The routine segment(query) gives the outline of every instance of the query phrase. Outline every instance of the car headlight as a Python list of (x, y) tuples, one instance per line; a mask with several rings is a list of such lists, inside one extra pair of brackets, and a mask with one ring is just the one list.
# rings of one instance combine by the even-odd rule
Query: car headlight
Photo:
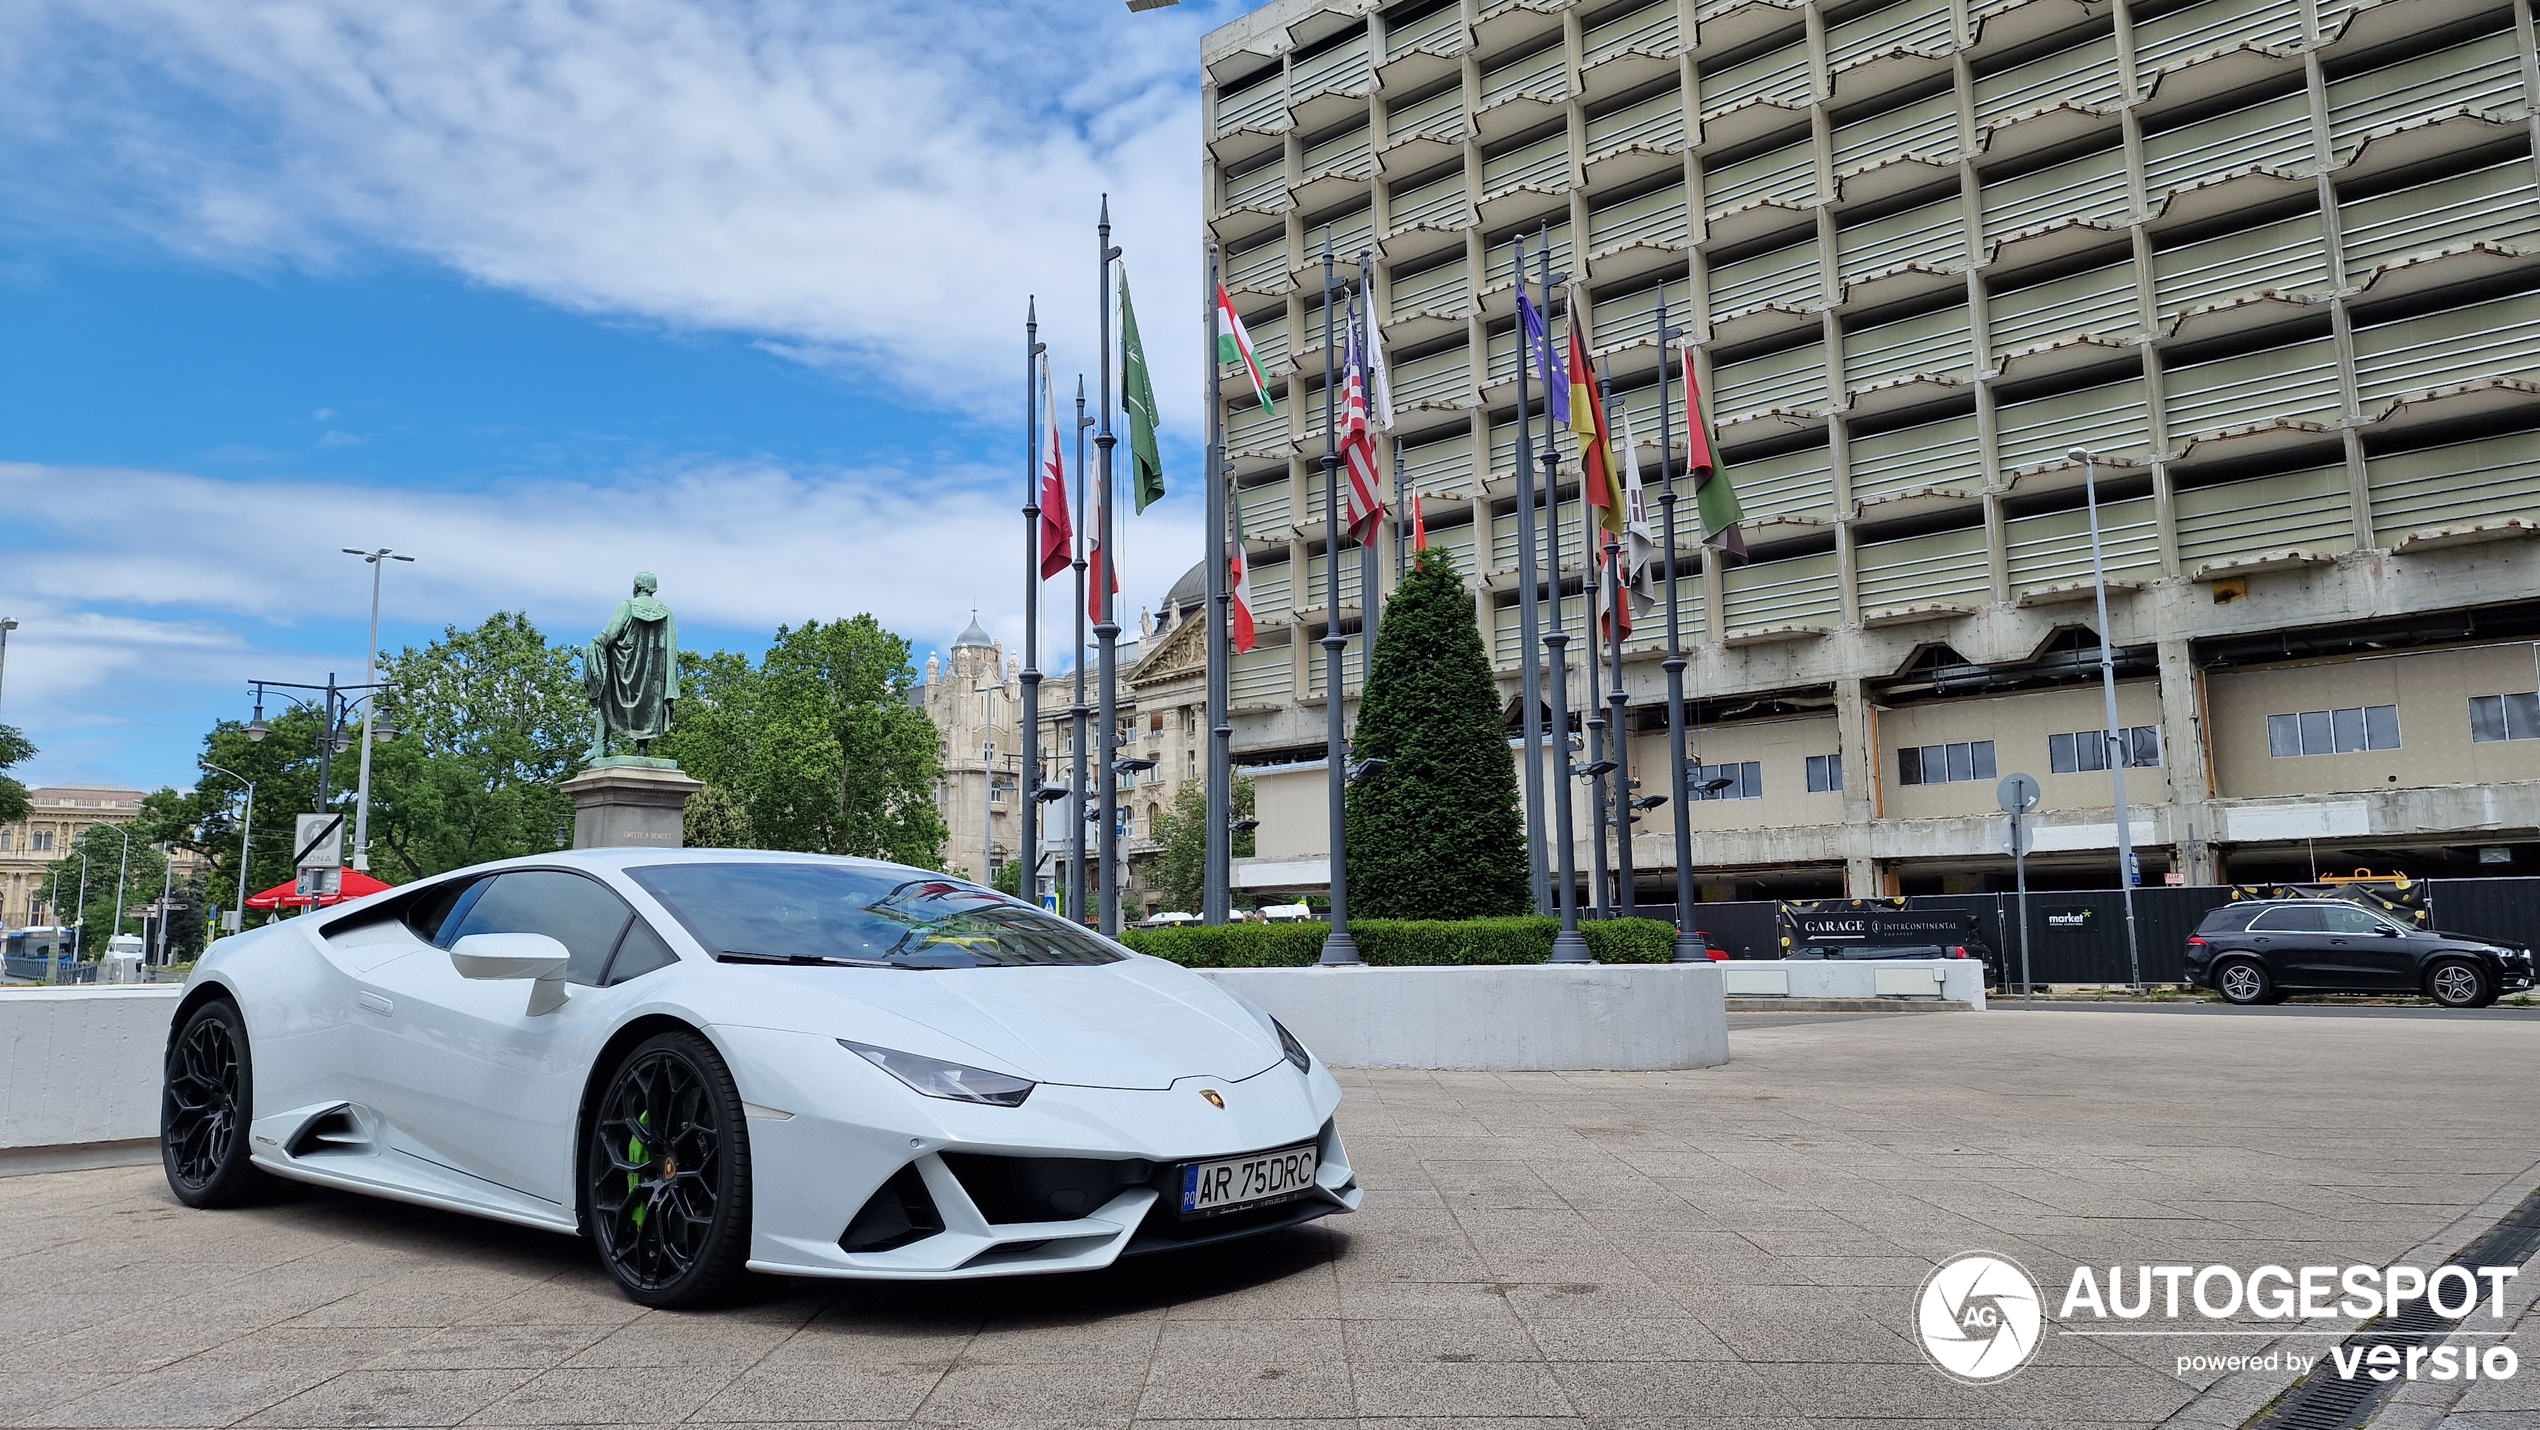
[(1276, 1019), (1272, 1017), (1271, 1022), (1278, 1035), (1286, 1060), (1302, 1073), (1310, 1072), (1312, 1058), (1306, 1048)]
[(1008, 1107), (1020, 1106), (1036, 1086), (1035, 1082), (1000, 1073), (840, 1038), (838, 1044), (886, 1071), (920, 1095), (954, 1101)]

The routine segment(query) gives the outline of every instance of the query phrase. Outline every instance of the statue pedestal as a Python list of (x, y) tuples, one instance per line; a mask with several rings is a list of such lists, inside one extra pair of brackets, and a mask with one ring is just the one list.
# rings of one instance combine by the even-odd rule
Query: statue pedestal
[(602, 760), (559, 785), (575, 801), (574, 849), (626, 847), (675, 849), (682, 847), (684, 809), (689, 798), (705, 786), (680, 771), (674, 761), (617, 755)]

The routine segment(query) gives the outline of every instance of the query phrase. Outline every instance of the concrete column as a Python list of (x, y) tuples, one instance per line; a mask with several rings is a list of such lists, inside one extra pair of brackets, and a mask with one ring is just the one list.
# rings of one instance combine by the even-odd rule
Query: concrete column
[[(2215, 835), (2209, 755), (2202, 727), (2202, 688), (2187, 640), (2163, 639), (2156, 643), (2165, 783), (2170, 803), (2168, 814), (2177, 864), (2192, 885), (2218, 882), (2219, 872), (2214, 846)], [(2192, 825), (2195, 837), (2191, 846), (2187, 833)]]
[(1877, 792), (1880, 769), (1874, 723), (1862, 680), (1852, 677), (1834, 682), (1843, 774), (1842, 804), (1844, 823), (1845, 891), (1851, 897), (1872, 897), (1881, 892), (1881, 873), (1867, 851), (1868, 838), (1878, 810)]

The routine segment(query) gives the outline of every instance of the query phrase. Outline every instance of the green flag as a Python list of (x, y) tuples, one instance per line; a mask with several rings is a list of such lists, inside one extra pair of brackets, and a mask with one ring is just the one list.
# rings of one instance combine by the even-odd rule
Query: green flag
[(1157, 409), (1151, 378), (1136, 320), (1124, 267), (1120, 278), (1119, 295), (1123, 342), (1123, 403), (1128, 416), (1135, 510), (1141, 512), (1166, 494), (1157, 441)]

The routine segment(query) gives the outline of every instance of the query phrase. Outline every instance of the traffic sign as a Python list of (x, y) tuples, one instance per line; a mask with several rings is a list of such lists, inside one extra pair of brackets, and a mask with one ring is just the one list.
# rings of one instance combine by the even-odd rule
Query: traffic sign
[(341, 867), (344, 817), (340, 812), (296, 815), (293, 865), (300, 870)]
[(2038, 781), (2032, 776), (2022, 773), (2013, 773), (2003, 777), (1997, 788), (1998, 807), (2006, 813), (2024, 814), (2037, 809), (2042, 797), (2042, 791)]

